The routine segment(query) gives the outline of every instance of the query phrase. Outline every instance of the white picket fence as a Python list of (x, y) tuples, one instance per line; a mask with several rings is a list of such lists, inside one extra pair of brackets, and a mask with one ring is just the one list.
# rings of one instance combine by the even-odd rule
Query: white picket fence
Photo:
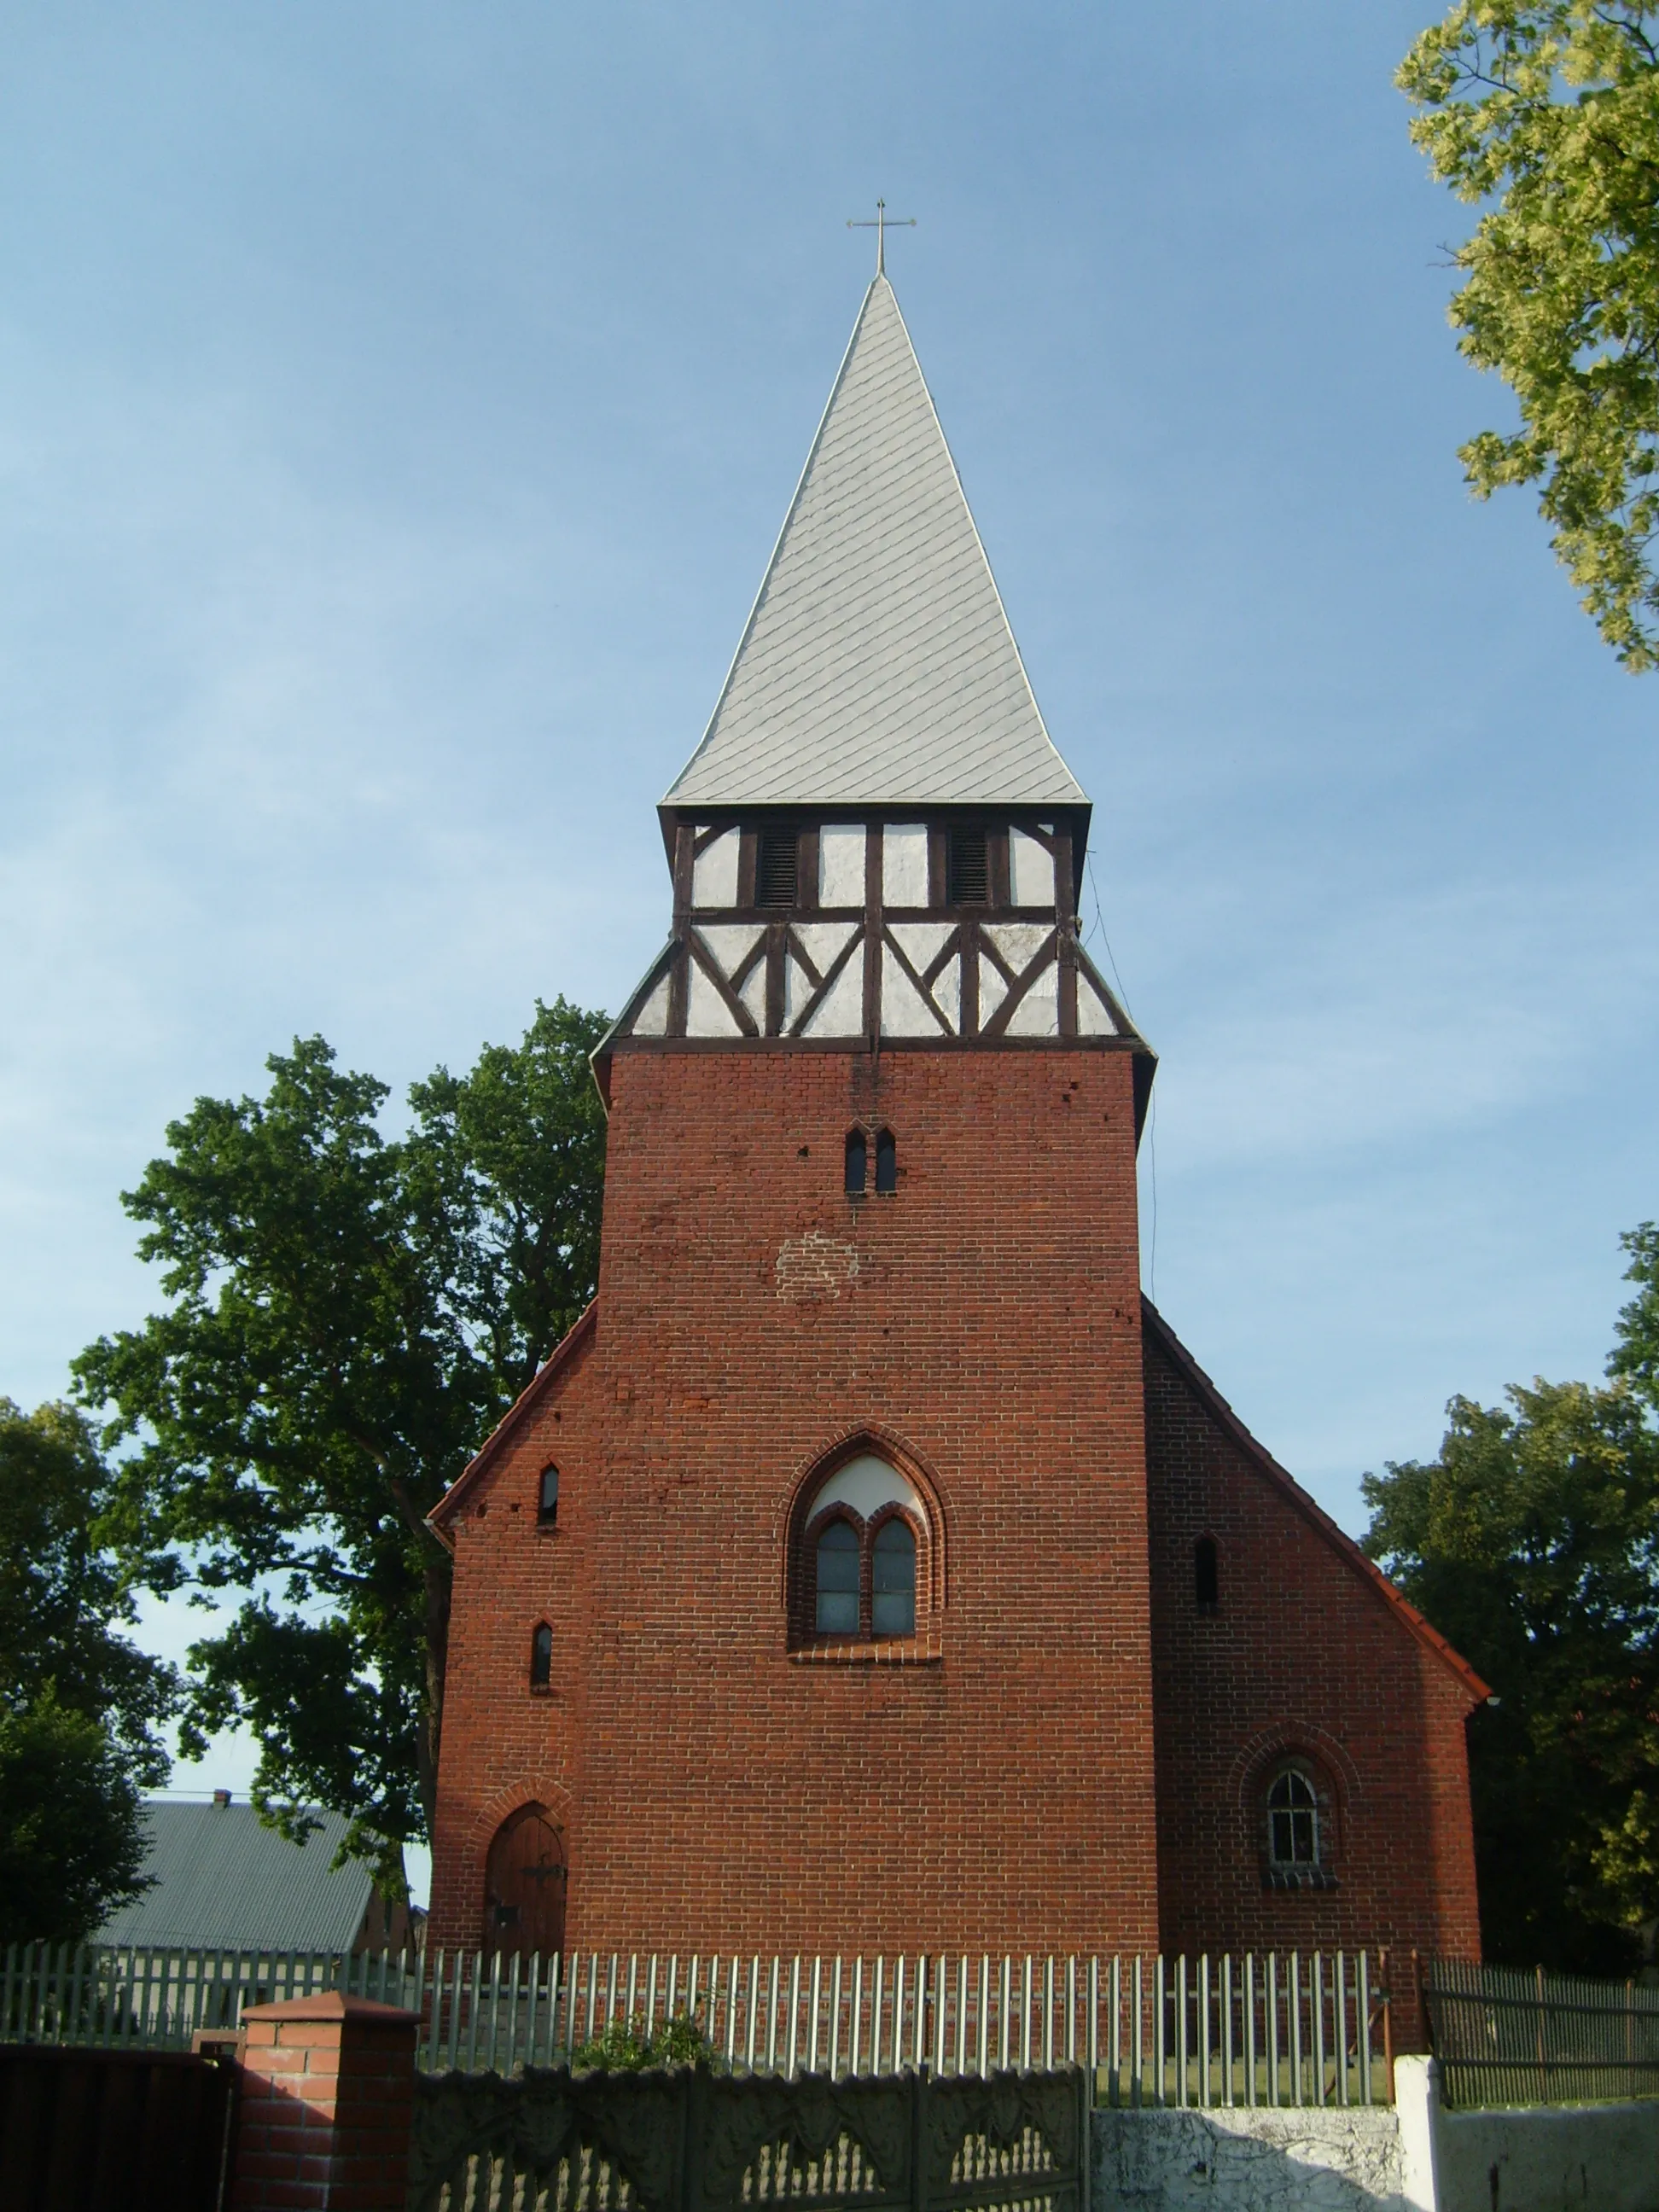
[(915, 1955), (851, 1957), (572, 1953), (547, 1958), (447, 1950), (408, 1954), (12, 1948), (0, 1969), (0, 2041), (187, 2047), (198, 2032), (234, 2028), (245, 2006), (337, 1988), (414, 2009), (422, 2021), (416, 2061), (425, 2071), (501, 2072), (568, 2063), (608, 2029), (625, 2024), (643, 2036), (682, 2014), (695, 2019), (714, 2060), (738, 2072), (878, 2075), (927, 2065), (939, 2076), (1083, 2064), (1109, 2104), (1313, 2106), (1382, 2103), (1390, 2096), (1387, 1993), (1376, 1959), (1364, 1951), (1212, 1957)]

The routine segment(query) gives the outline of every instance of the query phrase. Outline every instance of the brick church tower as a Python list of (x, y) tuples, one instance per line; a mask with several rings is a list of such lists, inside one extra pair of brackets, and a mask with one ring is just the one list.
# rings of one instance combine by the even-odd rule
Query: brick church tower
[(869, 288), (766, 575), (704, 738), (659, 807), (673, 889), (671, 937), (595, 1058), (611, 1123), (599, 1297), (433, 1517), (456, 1563), (432, 1903), (434, 1941), (514, 1948), (1033, 1952), (1402, 1939), (1477, 1948), (1462, 1719), (1484, 1688), (1242, 1429), (1139, 1293), (1135, 1152), (1155, 1063), (1080, 944), (1076, 917), (1091, 807), (1045, 730), (893, 292), (881, 272)]

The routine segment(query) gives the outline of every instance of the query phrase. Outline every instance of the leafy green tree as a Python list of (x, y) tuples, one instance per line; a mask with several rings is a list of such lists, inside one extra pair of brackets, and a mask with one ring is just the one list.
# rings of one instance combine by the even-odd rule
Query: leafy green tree
[(60, 1703), (50, 1686), (23, 1710), (0, 1709), (0, 1948), (15, 1942), (83, 1941), (116, 1909), (141, 1895), (149, 1884), (142, 1871), (146, 1845), (132, 1762), (97, 1721)]
[(1419, 112), (1410, 128), (1436, 176), (1484, 213), (1453, 260), (1466, 279), (1449, 311), (1465, 357), (1502, 375), (1515, 392), (1522, 422), (1514, 432), (1483, 431), (1460, 450), (1469, 484), (1482, 499), (1501, 485), (1537, 483), (1555, 549), (1606, 641), (1632, 672), (1659, 666), (1659, 586), (1651, 554), (1659, 516), (1659, 9), (1627, 0), (1462, 0), (1416, 40), (1396, 80)]
[(169, 1760), (156, 1730), (174, 1704), (174, 1673), (118, 1632), (132, 1617), (132, 1601), (96, 1531), (112, 1481), (85, 1417), (69, 1406), (46, 1406), (27, 1416), (10, 1400), (0, 1399), (0, 1942), (78, 1940), (141, 1890), (144, 1845), (138, 1787), (164, 1781)]
[(50, 1692), (66, 1711), (81, 1713), (103, 1728), (139, 1783), (153, 1786), (165, 1781), (169, 1759), (155, 1729), (173, 1709), (176, 1686), (173, 1670), (137, 1648), (118, 1628), (133, 1619), (133, 1601), (97, 1530), (112, 1497), (112, 1481), (85, 1415), (68, 1405), (47, 1405), (26, 1416), (9, 1399), (0, 1398), (0, 1707), (19, 1714)]
[(199, 1099), (123, 1204), (146, 1227), (139, 1253), (161, 1267), (167, 1310), (90, 1348), (75, 1365), (79, 1391), (108, 1414), (107, 1441), (127, 1443), (106, 1523), (131, 1581), (159, 1592), (244, 1593), (230, 1625), (192, 1646), (181, 1746), (199, 1752), (207, 1731), (243, 1719), (262, 1743), (255, 1798), (283, 1832), (302, 1839), (317, 1805), (348, 1817), (347, 1850), (375, 1860), (388, 1887), (399, 1881), (403, 1844), (431, 1832), (451, 1590), (449, 1560), (424, 1518), (592, 1296), (596, 1280), (605, 1124), (587, 1061), (605, 1020), (559, 1001), (542, 1007), (520, 1047), (487, 1048), (466, 1076), (439, 1071), (410, 1090), (409, 1127), (390, 1136), (380, 1126), (387, 1086), (341, 1069), (320, 1037), (271, 1057), (264, 1099)]
[[(1364, 1547), (1492, 1685), (1500, 1701), (1471, 1717), (1468, 1741), (1484, 1948), (1492, 1960), (1595, 1972), (1623, 1972), (1659, 1927), (1659, 1446), (1644, 1390), (1628, 1371), (1643, 1340), (1626, 1309), (1608, 1387), (1542, 1382), (1509, 1390), (1507, 1411), (1455, 1398), (1437, 1460), (1393, 1465), (1362, 1485), (1372, 1516)], [(1653, 1256), (1652, 1231), (1626, 1239), (1639, 1267)]]

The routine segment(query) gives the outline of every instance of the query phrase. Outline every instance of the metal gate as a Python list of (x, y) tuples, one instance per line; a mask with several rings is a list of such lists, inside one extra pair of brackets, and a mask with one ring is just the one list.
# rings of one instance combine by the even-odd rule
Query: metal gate
[(0, 2045), (0, 2212), (217, 2212), (227, 2173), (234, 2102), (235, 2069), (232, 2064), (185, 2052)]

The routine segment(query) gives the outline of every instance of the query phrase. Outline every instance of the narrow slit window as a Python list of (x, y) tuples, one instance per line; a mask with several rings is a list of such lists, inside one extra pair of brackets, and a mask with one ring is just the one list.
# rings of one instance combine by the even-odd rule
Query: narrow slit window
[(896, 1193), (896, 1156), (895, 1139), (890, 1131), (884, 1129), (878, 1133), (876, 1146), (876, 1191), (878, 1195), (891, 1195)]
[(1214, 1539), (1206, 1536), (1197, 1539), (1194, 1553), (1195, 1602), (1200, 1613), (1214, 1613), (1218, 1607), (1218, 1564), (1217, 1546)]
[(951, 904), (985, 904), (988, 896), (988, 868), (986, 830), (981, 828), (952, 828), (949, 842), (949, 897)]
[(550, 1464), (543, 1471), (540, 1480), (538, 1504), (538, 1521), (540, 1525), (552, 1525), (556, 1522), (560, 1478), (558, 1467)]
[(867, 1169), (867, 1140), (863, 1129), (854, 1129), (847, 1135), (845, 1151), (845, 1192), (849, 1196), (862, 1196), (866, 1192)]
[(798, 836), (793, 829), (763, 830), (759, 836), (757, 865), (757, 903), (763, 908), (788, 908), (797, 902)]
[(896, 1516), (883, 1522), (876, 1533), (872, 1550), (872, 1633), (876, 1638), (907, 1637), (915, 1634), (916, 1547), (914, 1535), (907, 1522)]
[(552, 1631), (546, 1623), (537, 1626), (532, 1636), (530, 1670), (530, 1686), (533, 1690), (550, 1686), (552, 1644)]
[(860, 1625), (860, 1549), (858, 1536), (849, 1522), (836, 1518), (822, 1531), (817, 1544), (816, 1626), (819, 1635), (857, 1636)]

